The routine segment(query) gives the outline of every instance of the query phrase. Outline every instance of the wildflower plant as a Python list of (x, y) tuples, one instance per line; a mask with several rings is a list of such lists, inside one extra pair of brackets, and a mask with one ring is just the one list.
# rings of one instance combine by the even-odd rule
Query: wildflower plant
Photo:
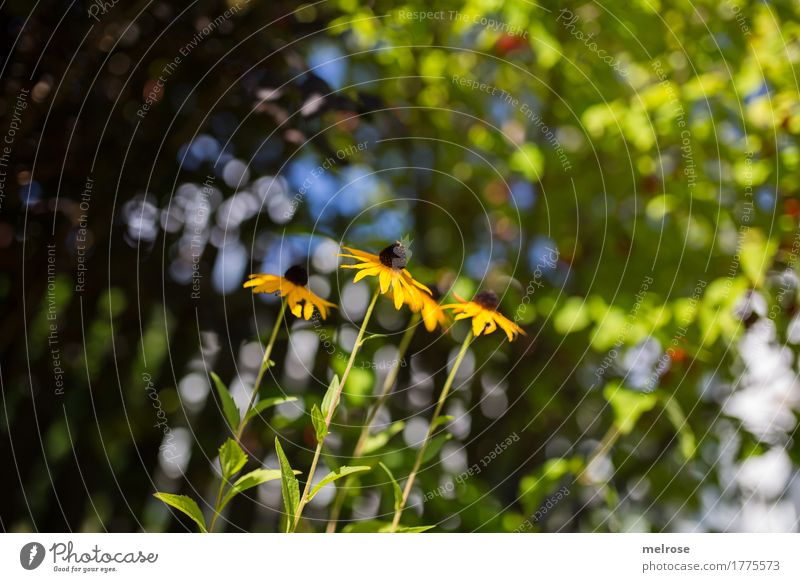
[(267, 409), (286, 402), (295, 401), (296, 397), (272, 397), (258, 400), (260, 387), (265, 374), (275, 363), (270, 358), (287, 310), (294, 316), (308, 320), (316, 309), (323, 320), (336, 305), (321, 298), (307, 288), (308, 274), (305, 268), (299, 265), (293, 265), (281, 276), (270, 274), (251, 274), (243, 288), (251, 288), (254, 293), (273, 293), (282, 298), (281, 305), (265, 348), (259, 369), (253, 385), (248, 403), (243, 413), (239, 411), (229, 390), (215, 373), (211, 372), (227, 425), (233, 436), (227, 439), (219, 448), (219, 482), (211, 519), (208, 527), (198, 504), (188, 496), (157, 492), (155, 497), (187, 515), (197, 524), (200, 531), (213, 531), (221, 512), (236, 495), (271, 480), (285, 478), (281, 470), (260, 468), (251, 471), (234, 480), (247, 463), (247, 456), (241, 445), (241, 438), (248, 423)]
[(376, 277), (378, 283), (366, 311), (345, 369), (340, 381), (335, 375), (326, 395), (322, 409), (315, 406), (312, 410), (312, 419), (317, 440), (317, 444), (302, 494), (295, 505), (291, 499), (288, 506), (284, 503), (291, 523), (287, 531), (296, 531), (304, 509), (321, 485), (329, 483), (351, 474), (369, 470), (368, 466), (345, 466), (323, 478), (319, 485), (312, 487), (314, 476), (322, 453), (325, 440), (357, 355), (366, 340), (366, 330), (379, 296), (383, 294), (391, 295), (395, 309), (400, 310), (406, 302), (417, 312), (422, 308), (421, 293), (431, 293), (428, 288), (414, 279), (406, 267), (410, 256), (407, 244), (402, 241), (397, 241), (385, 248), (377, 255), (349, 247), (342, 247), (349, 252), (340, 254), (341, 257), (355, 259), (357, 263), (340, 265), (342, 268), (359, 270), (353, 281), (358, 281), (366, 277)]
[(447, 420), (441, 414), (446, 400), (449, 394), (458, 371), (471, 343), (475, 337), (490, 334), (498, 329), (498, 326), (506, 332), (509, 341), (513, 341), (519, 334), (526, 334), (519, 326), (509, 320), (498, 311), (499, 299), (495, 291), (488, 290), (478, 293), (470, 302), (455, 296), (460, 303), (443, 305), (442, 309), (448, 309), (457, 314), (455, 320), (470, 319), (471, 326), (463, 341), (438, 399), (425, 436), (416, 456), (413, 466), (400, 495), (395, 504), (395, 511), (389, 532), (398, 532), (401, 518), (409, 497), (417, 475), (424, 461), (429, 446), (437, 432)]
[[(424, 439), (402, 489), (388, 467), (382, 462), (377, 462), (391, 484), (394, 497), (394, 514), (391, 523), (379, 523), (375, 531), (398, 532), (416, 532), (428, 530), (428, 526), (402, 527), (400, 522), (411, 491), (432, 441), (448, 418), (441, 414), (460, 366), (472, 342), (476, 337), (503, 330), (510, 342), (526, 332), (498, 311), (499, 297), (492, 291), (479, 292), (470, 302), (455, 295), (458, 302), (442, 305), (438, 285), (427, 286), (416, 280), (407, 268), (411, 253), (408, 238), (386, 246), (378, 255), (347, 246), (339, 256), (356, 262), (343, 264), (340, 268), (357, 271), (353, 281), (374, 277), (376, 283), (342, 376), (334, 374), (320, 405), (312, 404), (310, 416), (317, 444), (308, 470), (305, 476), (293, 468), (278, 438), (274, 444), (280, 468), (257, 468), (241, 475), (247, 461), (247, 456), (240, 443), (247, 424), (267, 408), (296, 398), (283, 396), (259, 399), (260, 386), (267, 371), (276, 364), (270, 359), (286, 314), (309, 321), (316, 311), (324, 321), (337, 306), (307, 289), (308, 273), (301, 265), (292, 266), (281, 276), (273, 274), (252, 274), (243, 285), (254, 293), (273, 293), (281, 297), (281, 305), (267, 342), (259, 369), (245, 410), (240, 413), (228, 389), (216, 374), (211, 373), (231, 435), (219, 448), (219, 483), (208, 526), (198, 504), (190, 497), (159, 492), (155, 497), (194, 519), (200, 531), (213, 531), (223, 510), (236, 495), (269, 481), (280, 479), (284, 509), (283, 532), (296, 532), (301, 524), (305, 508), (325, 486), (346, 477), (344, 485), (338, 488), (328, 517), (327, 532), (335, 531), (354, 475), (372, 470), (371, 466), (357, 463), (369, 452), (378, 448), (370, 444), (370, 433), (376, 418), (388, 400), (399, 374), (399, 365), (394, 365), (385, 378), (375, 403), (369, 408), (347, 465), (336, 468), (315, 483), (315, 476), (333, 420), (357, 357), (366, 341), (387, 336), (367, 332), (378, 298), (382, 295), (389, 297), (397, 310), (408, 307), (411, 317), (398, 345), (398, 360), (405, 357), (417, 328), (422, 324), (428, 332), (449, 330), (452, 312), (454, 320), (470, 320), (470, 326), (441, 391)], [(305, 481), (301, 490), (299, 475)]]
[[(385, 378), (380, 392), (375, 402), (370, 408), (361, 429), (351, 457), (351, 463), (361, 458), (367, 451), (371, 429), (377, 416), (387, 402), (398, 376), (400, 369), (399, 362), (404, 359), (420, 321), (422, 321), (427, 331), (434, 332), (439, 327), (444, 331), (449, 323), (449, 319), (439, 303), (441, 296), (438, 285), (428, 285), (432, 295), (421, 293), (422, 303), (420, 310), (413, 314), (398, 345), (397, 352), (397, 361), (388, 372)], [(352, 479), (349, 478), (342, 487), (338, 488), (332, 507), (326, 531), (330, 533), (334, 532)]]

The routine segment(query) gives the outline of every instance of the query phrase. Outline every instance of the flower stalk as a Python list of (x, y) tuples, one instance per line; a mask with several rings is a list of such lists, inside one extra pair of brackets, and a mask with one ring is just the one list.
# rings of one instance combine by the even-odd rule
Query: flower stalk
[[(287, 302), (284, 298), (281, 303), (281, 307), (276, 319), (273, 329), (267, 343), (258, 373), (254, 383), (248, 405), (241, 416), (238, 425), (234, 434), (234, 439), (239, 445), (248, 419), (248, 414), (254, 405), (257, 399), (263, 377), (270, 365), (270, 357), (274, 347), (281, 324), (283, 321), (287, 306)], [(219, 508), (223, 497), (225, 483), (225, 479), (221, 476), (214, 507), (214, 513), (211, 519), (209, 528), (209, 532), (213, 532), (214, 527), (220, 514)]]
[(417, 454), (415, 462), (404, 487), (400, 505), (395, 511), (390, 532), (395, 533), (398, 527), (416, 477), (421, 467), (428, 447), (438, 425), (438, 421), (458, 370), (474, 337), (473, 330), (469, 330), (464, 340), (440, 395), (435, 409), (430, 421), (426, 436)]
[[(333, 402), (339, 402), (356, 357), (360, 349), (364, 342), (364, 336), (378, 298), (380, 294), (379, 286), (375, 291), (366, 312), (357, 337), (344, 372), (339, 384), (338, 390), (334, 396)], [(294, 532), (298, 526), (303, 510), (308, 502), (314, 476), (321, 454), (324, 443), (324, 439), (317, 444), (312, 462), (307, 477), (305, 486), (298, 505), (290, 531)], [(327, 412), (325, 419), (325, 427), (329, 428), (336, 409), (336, 406), (331, 406)]]
[(263, 355), (261, 364), (251, 394), (248, 405), (243, 414), (240, 421), (235, 434), (235, 441), (239, 443), (245, 427), (247, 416), (255, 403), (260, 389), (260, 385), (267, 370), (270, 366), (270, 358), (287, 306), (287, 300), (282, 300), (281, 307)]
[[(400, 362), (404, 359), (421, 317), (420, 313), (414, 313), (404, 333), (398, 346), (397, 361), (395, 366), (390, 369), (383, 383), (381, 392), (374, 404), (369, 410), (367, 416), (360, 433), (350, 461), (353, 465), (363, 456), (365, 447), (374, 421), (388, 399), (399, 374), (400, 368)], [(337, 494), (334, 500), (326, 529), (327, 534), (335, 532), (339, 516), (348, 492), (348, 488), (354, 478), (348, 477), (342, 486), (337, 488)]]

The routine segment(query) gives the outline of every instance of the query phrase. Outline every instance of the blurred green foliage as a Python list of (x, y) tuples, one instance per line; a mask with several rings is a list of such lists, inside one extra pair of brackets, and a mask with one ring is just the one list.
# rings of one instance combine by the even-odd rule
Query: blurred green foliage
[[(242, 376), (242, 350), (274, 322), (276, 306), (255, 301), (237, 284), (223, 290), (216, 273), (224, 244), (208, 244), (200, 260), (204, 293), (190, 301), (190, 285), (169, 270), (179, 251), (179, 234), (157, 219), (154, 239), (132, 238), (124, 205), (143, 196), (164, 213), (182, 183), (202, 184), (213, 168), (180, 161), (197, 134), (210, 134), (250, 164), (252, 177), (289, 175), (303, 155), (318, 161), (366, 140), (367, 148), (337, 162), (329, 173), (343, 181), (355, 166), (379, 177), (354, 211), (319, 211), (307, 195), (288, 224), (262, 209), (227, 231), (222, 209), (209, 226), (246, 248), (248, 271), (257, 271), (287, 236), (326, 238), (379, 250), (388, 238), (412, 235), (414, 275), (468, 297), (482, 287), (502, 294), (502, 310), (525, 326), (529, 337), (508, 345), (497, 333), (473, 344), (473, 369), (452, 397), (453, 433), (420, 475), (416, 506), (403, 516), (406, 526), (435, 524), (439, 531), (515, 531), (562, 485), (571, 491), (529, 531), (746, 530), (761, 524), (737, 513), (746, 505), (761, 515), (786, 506), (788, 480), (758, 504), (738, 477), (742, 464), (772, 452), (791, 460), (790, 476), (800, 460), (794, 433), (800, 389), (795, 383), (797, 338), (800, 95), (796, 77), (800, 7), (795, 1), (639, 1), (543, 6), (523, 0), (416, 2), (335, 0), (318, 4), (200, 0), (184, 10), (166, 3), (120, 3), (95, 23), (80, 7), (44, 9), (13, 1), (3, 8), (10, 62), (3, 79), (3, 109), (10, 111), (22, 87), (31, 87), (31, 101), (16, 139), (0, 225), (0, 292), (8, 306), (2, 328), (2, 461), (15, 490), (0, 501), (4, 530), (187, 530), (194, 524), (174, 519), (151, 493), (166, 490), (213, 502), (216, 449), (227, 429), (222, 407), (212, 392), (197, 406), (186, 405), (182, 381), (215, 370), (228, 385)], [(404, 438), (410, 420), (436, 399), (455, 340), (418, 333), (389, 408), (393, 428), (368, 462), (386, 467), (353, 477), (361, 489), (349, 499), (344, 519), (383, 519), (395, 503), (387, 472), (402, 483), (415, 454)], [(250, 425), (243, 441), (251, 466), (279, 467), (272, 443), (279, 435), (293, 467), (307, 467), (316, 439), (309, 412), (324, 394), (329, 366), (340, 375), (345, 362), (318, 349), (306, 378), (268, 377), (262, 396), (296, 395), (305, 403), (299, 414), (280, 411)], [(369, 365), (391, 339), (368, 342), (348, 384), (334, 450), (325, 452), (329, 470), (344, 462), (380, 374)], [(228, 530), (278, 530), (282, 520), (277, 480), (229, 506)], [(167, 79), (164, 94), (143, 119), (136, 114), (158, 74), (204, 26), (232, 7), (232, 18), (214, 29)], [(88, 175), (95, 181), (87, 223), (91, 240), (85, 291), (75, 292), (81, 195)], [(447, 495), (418, 499), (472, 466), (513, 432), (522, 439)], [(157, 425), (160, 409), (184, 446), (185, 466), (175, 475), (164, 469), (165, 433)], [(54, 391), (53, 349), (58, 347), (66, 382), (62, 395)], [(341, 302), (346, 279), (333, 272), (331, 300)], [(288, 350), (284, 329), (274, 358), (282, 370)], [(223, 201), (234, 200), (238, 189), (217, 179)], [(341, 342), (343, 315), (323, 327)], [(56, 274), (48, 272), (48, 243), (57, 245)], [(404, 217), (383, 227), (382, 209), (394, 209)], [(557, 249), (557, 267), (544, 269), (546, 249)], [(393, 321), (392, 307), (379, 305), (378, 320)], [(324, 520), (325, 505), (310, 506), (310, 518)], [(49, 343), (50, 321), (58, 323), (57, 344)], [(41, 198), (30, 198), (31, 179), (42, 189)], [(145, 376), (151, 378), (159, 400), (149, 397)], [(485, 406), (501, 393), (502, 411)], [(765, 406), (768, 426), (755, 417)]]

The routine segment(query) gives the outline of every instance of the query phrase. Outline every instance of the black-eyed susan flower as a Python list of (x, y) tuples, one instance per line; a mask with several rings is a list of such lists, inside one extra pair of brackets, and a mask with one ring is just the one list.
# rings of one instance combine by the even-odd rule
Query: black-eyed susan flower
[(299, 318), (310, 319), (315, 307), (323, 319), (327, 318), (329, 308), (336, 308), (336, 305), (316, 295), (307, 288), (308, 276), (306, 269), (298, 265), (291, 267), (285, 272), (283, 277), (271, 274), (251, 274), (243, 286), (252, 289), (254, 293), (276, 293), (281, 297), (285, 298), (289, 309), (294, 316)]
[(441, 309), (448, 309), (456, 314), (455, 320), (471, 319), (473, 335), (477, 336), (490, 334), (499, 327), (504, 331), (511, 342), (516, 338), (518, 334), (527, 335), (519, 326), (498, 312), (499, 299), (495, 291), (487, 290), (479, 293), (470, 301), (465, 300), (454, 294), (459, 303), (443, 305)]
[(431, 292), (430, 296), (424, 293), (420, 294), (422, 301), (422, 306), (420, 310), (420, 314), (424, 325), (428, 332), (434, 332), (437, 326), (445, 329), (449, 322), (449, 317), (440, 305), (441, 293), (437, 285), (433, 284), (428, 286)]
[(413, 311), (420, 311), (423, 305), (422, 300), (422, 295), (431, 293), (427, 287), (414, 279), (406, 268), (408, 256), (406, 245), (398, 241), (382, 250), (378, 255), (365, 252), (349, 247), (342, 247), (349, 253), (343, 253), (338, 256), (355, 259), (359, 262), (353, 264), (341, 265), (342, 268), (359, 270), (354, 279), (354, 283), (368, 276), (378, 277), (381, 295), (389, 293), (393, 296), (394, 306), (399, 311), (405, 301)]

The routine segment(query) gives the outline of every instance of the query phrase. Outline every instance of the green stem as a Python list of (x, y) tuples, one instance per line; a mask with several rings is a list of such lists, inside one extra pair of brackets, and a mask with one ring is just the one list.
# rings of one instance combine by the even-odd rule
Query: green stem
[[(239, 424), (235, 432), (235, 441), (239, 444), (245, 427), (247, 423), (247, 415), (255, 404), (264, 375), (269, 367), (270, 358), (287, 306), (286, 300), (282, 300), (281, 307), (263, 355), (259, 371), (255, 380), (248, 405), (244, 412), (240, 418)], [(219, 507), (223, 496), (225, 484), (225, 479), (221, 477), (214, 508), (214, 514), (210, 523), (209, 532), (212, 532), (216, 522), (220, 514)]]
[(261, 382), (266, 371), (269, 367), (270, 358), (287, 306), (286, 300), (282, 300), (282, 305), (269, 339), (262, 359), (261, 365), (252, 390), (248, 405), (240, 419), (239, 425), (235, 434), (235, 440), (239, 443), (247, 421), (247, 415), (254, 405), (258, 396)]
[[(387, 401), (400, 371), (400, 364), (403, 360), (408, 349), (421, 317), (420, 313), (414, 313), (404, 333), (398, 346), (397, 364), (391, 368), (384, 381), (380, 395), (368, 412), (352, 455), (350, 463), (353, 464), (362, 457), (374, 420)], [(337, 494), (333, 504), (326, 530), (327, 534), (335, 532), (338, 519), (348, 492), (348, 486), (354, 481), (351, 475), (345, 481), (343, 486), (337, 488)]]
[(395, 532), (398, 526), (417, 474), (421, 467), (426, 452), (431, 439), (436, 430), (437, 422), (458, 370), (473, 338), (473, 332), (470, 330), (464, 340), (443, 388), (432, 417), (431, 418), (426, 436), (417, 454), (416, 459), (411, 472), (408, 477), (403, 492), (401, 502), (395, 513), (390, 531)]
[[(339, 384), (338, 392), (334, 395), (332, 402), (337, 403), (339, 402), (357, 354), (363, 343), (363, 338), (369, 321), (380, 293), (380, 288), (377, 287), (365, 314), (362, 324), (346, 367)], [(313, 479), (319, 459), (321, 455), (324, 439), (318, 443), (315, 452), (307, 477), (305, 487), (296, 511), (294, 521), (290, 530), (294, 532), (298, 526), (303, 510), (308, 502), (308, 498), (311, 488)], [(329, 428), (336, 409), (336, 405), (331, 405), (328, 411), (325, 420), (326, 427)]]
[(211, 520), (208, 530), (209, 533), (212, 533), (217, 520), (220, 514), (219, 509), (224, 491), (225, 480), (221, 474), (218, 490), (214, 507), (214, 513)]

